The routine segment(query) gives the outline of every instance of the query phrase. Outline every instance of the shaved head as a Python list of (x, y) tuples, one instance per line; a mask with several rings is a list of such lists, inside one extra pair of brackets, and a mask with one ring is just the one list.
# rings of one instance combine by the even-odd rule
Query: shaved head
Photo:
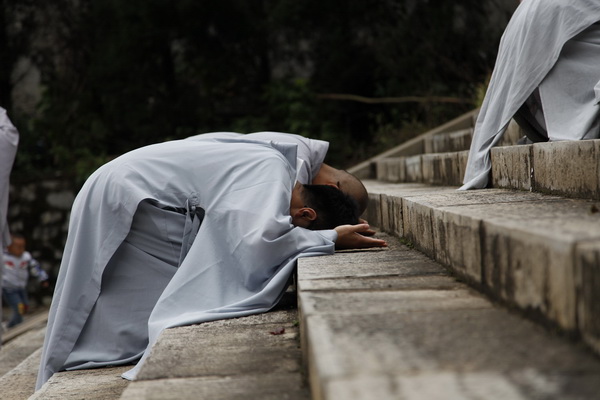
[(365, 187), (361, 181), (355, 176), (344, 170), (338, 170), (338, 186), (341, 191), (345, 193), (354, 198), (358, 205), (359, 213), (362, 214), (366, 210), (368, 203), (368, 193)]
[(317, 175), (312, 182), (313, 184), (322, 185), (334, 185), (343, 192), (353, 198), (356, 202), (358, 206), (359, 215), (363, 213), (366, 209), (368, 204), (368, 194), (366, 189), (360, 180), (355, 176), (344, 170), (334, 168), (326, 164), (323, 164)]

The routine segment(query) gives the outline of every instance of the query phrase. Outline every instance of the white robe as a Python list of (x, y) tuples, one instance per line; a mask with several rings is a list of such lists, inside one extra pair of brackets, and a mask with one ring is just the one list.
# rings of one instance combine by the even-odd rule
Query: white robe
[[(10, 237), (7, 220), (9, 189), (9, 180), (12, 167), (15, 157), (19, 140), (19, 135), (17, 130), (7, 116), (6, 110), (0, 107), (0, 266), (3, 266), (3, 249), (10, 241)], [(0, 287), (2, 287), (2, 268), (0, 268)], [(0, 320), (2, 319), (2, 307), (0, 307)], [(0, 327), (0, 340), (2, 333), (2, 327)], [(0, 306), (2, 303), (0, 298)]]
[[(512, 17), (502, 37), (497, 60), (485, 98), (476, 123), (466, 171), (461, 189), (486, 188), (491, 167), (490, 150), (500, 140), (510, 121), (528, 98), (539, 100), (543, 109), (543, 116), (538, 115), (539, 121), (546, 129), (549, 140), (575, 140), (597, 138), (599, 133), (600, 67), (600, 26), (595, 25), (600, 19), (600, 0), (523, 0)], [(536, 96), (530, 97), (538, 87)]]
[[(38, 390), (54, 372), (64, 369), (68, 357), (71, 369), (128, 363), (142, 357), (137, 366), (123, 375), (133, 380), (147, 353), (125, 355), (118, 360), (102, 359), (106, 354), (98, 354), (99, 360), (76, 359), (71, 353), (78, 340), (84, 342), (95, 335), (102, 337), (102, 333), (85, 328), (87, 320), (104, 302), (123, 305), (122, 310), (114, 309), (102, 323), (109, 324), (135, 316), (138, 296), (150, 300), (151, 312), (147, 324), (141, 322), (135, 333), (147, 338), (149, 349), (165, 328), (266, 312), (275, 305), (283, 293), (298, 257), (334, 253), (335, 230), (312, 231), (292, 226), (289, 211), (291, 194), (295, 180), (296, 146), (265, 142), (217, 139), (206, 141), (182, 140), (153, 145), (127, 153), (102, 167), (88, 179), (74, 202), (65, 249), (50, 313), (37, 384)], [(198, 206), (205, 210), (205, 215), (187, 255), (176, 269), (165, 275), (164, 283), (145, 282), (146, 265), (129, 265), (126, 258), (117, 253), (129, 233), (139, 204), (148, 203), (188, 209)], [(128, 293), (130, 283), (143, 291), (135, 295)], [(86, 355), (86, 343), (77, 351)], [(110, 284), (103, 280), (104, 273), (110, 276)]]
[(255, 140), (263, 140), (281, 143), (289, 143), (297, 145), (297, 181), (303, 184), (310, 184), (319, 171), (327, 153), (329, 147), (329, 143), (321, 140), (307, 138), (295, 134), (269, 131), (264, 131), (245, 134), (230, 132), (214, 132), (196, 135), (188, 138), (185, 140), (202, 140), (214, 138), (245, 138)]

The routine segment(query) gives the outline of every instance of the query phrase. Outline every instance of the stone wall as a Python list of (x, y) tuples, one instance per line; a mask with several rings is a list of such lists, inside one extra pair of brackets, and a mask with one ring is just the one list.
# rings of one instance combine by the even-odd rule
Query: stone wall
[(43, 268), (50, 273), (51, 279), (55, 278), (58, 271), (67, 234), (70, 211), (77, 190), (72, 180), (57, 178), (50, 178), (35, 182), (15, 181), (11, 182), (8, 217), (9, 224), (11, 232), (23, 234), (27, 241), (27, 250), (41, 263)]

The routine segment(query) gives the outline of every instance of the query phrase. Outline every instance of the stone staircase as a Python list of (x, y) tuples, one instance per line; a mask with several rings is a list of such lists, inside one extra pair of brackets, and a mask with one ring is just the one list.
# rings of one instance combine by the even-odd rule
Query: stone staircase
[(261, 315), (165, 330), (134, 383), (118, 377), (127, 367), (58, 373), (36, 394), (20, 385), (8, 386), (19, 376), (31, 380), (40, 333), (30, 332), (8, 343), (0, 352), (0, 362), (17, 340), (28, 343), (30, 356), (15, 367), (6, 368), (0, 382), (0, 399), (26, 399), (311, 399), (596, 399), (600, 389), (600, 141), (515, 145), (522, 134), (513, 122), (500, 146), (492, 151), (492, 189), (459, 192), (477, 109), (359, 165), (350, 171), (364, 179), (371, 198), (366, 218), (391, 245), (386, 249), (338, 252), (332, 256), (300, 259), (295, 283), (278, 309)]

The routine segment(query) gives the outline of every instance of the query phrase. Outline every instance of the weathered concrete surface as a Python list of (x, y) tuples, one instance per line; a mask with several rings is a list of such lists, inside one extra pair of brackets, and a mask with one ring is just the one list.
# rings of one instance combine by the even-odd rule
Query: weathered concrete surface
[(502, 188), (522, 190), (532, 190), (533, 186), (533, 166), (532, 157), (533, 145), (521, 145), (519, 146), (497, 147), (491, 148), (492, 172), (492, 186), (496, 188)]
[(194, 398), (227, 399), (250, 398), (273, 399), (277, 398), (305, 400), (311, 397), (302, 376), (301, 351), (299, 347), (297, 311), (293, 310), (278, 310), (263, 314), (169, 329), (163, 332), (137, 376), (137, 380), (133, 382), (123, 394), (122, 399), (190, 399)]
[(1, 377), (0, 378), (0, 398), (5, 399), (17, 400), (22, 399), (27, 399), (35, 392), (35, 383), (37, 378), (37, 374), (41, 357), (41, 348), (39, 348), (23, 360), (15, 367)]
[(453, 152), (455, 153), (444, 153), (424, 154), (422, 157), (422, 178), (418, 181), (435, 185), (444, 185), (449, 186), (453, 185), (457, 186), (461, 184), (462, 180), (460, 161), (459, 157), (459, 153)]
[(587, 342), (592, 344), (596, 349), (600, 349), (600, 244), (600, 240), (579, 245), (576, 251), (576, 256), (577, 270), (579, 274), (577, 277), (580, 288), (578, 295), (578, 313), (579, 329), (583, 334)]
[(459, 171), (460, 181), (459, 186), (462, 186), (464, 176), (465, 176), (466, 169), (468, 160), (469, 151), (462, 151), (457, 153), (458, 163), (459, 167)]
[(472, 140), (473, 128), (466, 129), (458, 129), (460, 130), (442, 132), (429, 136), (424, 139), (425, 153), (443, 153), (461, 151), (469, 149)]
[(380, 226), (387, 232), (393, 233), (402, 236), (403, 232), (401, 199), (392, 195), (381, 194), (379, 201), (381, 205), (377, 208), (381, 211), (380, 220)]
[(40, 328), (34, 329), (14, 339), (1, 347), (0, 352), (0, 377), (11, 370), (28, 357), (43, 345), (45, 330), (45, 325)]
[[(39, 328), (43, 328), (46, 326), (48, 315), (48, 311), (46, 307), (24, 315), (23, 322), (13, 327), (6, 330), (2, 335), (2, 345), (6, 344), (25, 333)], [(9, 308), (5, 306), (5, 311)], [(6, 314), (10, 314), (10, 310), (9, 312)]]
[(576, 141), (544, 143), (537, 143), (533, 145), (534, 190), (544, 192), (560, 194), (571, 197), (600, 199), (600, 140)]
[[(373, 199), (381, 201), (380, 210), (391, 201), (402, 205), (400, 216), (403, 228), (392, 231), (402, 233), (417, 248), (500, 299), (553, 323), (565, 330), (583, 335), (588, 343), (599, 350), (600, 331), (595, 321), (600, 320), (600, 309), (593, 303), (598, 299), (592, 294), (600, 290), (598, 268), (590, 265), (595, 265), (596, 250), (590, 249), (588, 243), (595, 243), (600, 240), (600, 214), (597, 203), (592, 200), (572, 199), (527, 192), (496, 189), (473, 191), (450, 191), (446, 189), (408, 186), (403, 194), (401, 184), (389, 184), (386, 189), (380, 183), (373, 185), (367, 183)], [(586, 279), (580, 278), (585, 271)], [(385, 195), (386, 203), (381, 202)]]
[(37, 391), (28, 400), (113, 400), (119, 398), (129, 382), (121, 377), (121, 374), (130, 369), (131, 366), (122, 367), (104, 368), (74, 371), (59, 372), (55, 374)]
[(422, 182), (423, 173), (422, 168), (422, 155), (417, 155), (405, 158), (406, 168), (406, 179), (405, 177), (406, 182)]
[(493, 187), (523, 190), (528, 190), (577, 198), (600, 199), (600, 140), (579, 141), (537, 143), (532, 145), (497, 147), (491, 149), (492, 171), (492, 183)]
[(444, 153), (427, 153), (422, 155), (407, 157), (397, 157), (381, 159), (376, 162), (376, 178), (381, 181), (394, 183), (401, 182), (412, 182), (427, 183), (437, 185), (460, 185), (463, 177), (466, 164), (466, 156), (465, 152), (446, 152)]
[[(571, 141), (565, 142), (538, 143), (531, 145), (515, 145), (521, 130), (517, 127), (511, 131), (514, 137), (502, 141), (500, 146), (491, 148), (491, 182), (493, 187), (500, 188), (533, 191), (576, 198), (600, 199), (600, 140)], [(423, 154), (407, 157), (379, 158), (376, 162), (376, 179), (386, 182), (417, 182), (435, 185), (445, 185), (460, 186), (465, 173), (468, 151), (451, 151), (431, 144), (425, 146), (426, 150)], [(454, 134), (458, 135), (462, 132), (446, 132), (422, 138), (427, 142), (437, 140), (443, 142), (442, 137), (450, 137)]]
[(573, 345), (526, 320), (494, 305), (475, 291), (449, 277), (441, 266), (424, 262), (421, 274), (416, 260), (425, 261), (419, 253), (390, 238), (390, 250), (337, 254), (333, 256), (300, 259), (298, 270), (298, 286), (302, 319), (302, 338), (308, 364), (313, 399), (449, 399), (482, 398), (538, 399), (542, 398), (579, 399), (596, 398), (600, 385), (600, 360), (582, 347)]
[[(296, 310), (292, 311), (281, 311), (229, 320), (223, 320), (166, 330), (153, 347), (150, 355), (139, 372), (137, 380), (209, 376), (228, 376), (234, 374), (262, 373), (267, 374), (274, 371), (285, 372), (293, 372), (300, 371), (300, 361), (296, 328), (293, 323), (297, 320)], [(279, 335), (270, 334), (280, 328), (284, 328), (286, 333)]]
[(299, 373), (274, 372), (267, 374), (219, 377), (205, 377), (170, 379), (147, 381), (136, 381), (131, 383), (121, 397), (122, 400), (196, 400), (200, 399), (221, 400), (247, 399), (282, 400), (310, 400), (309, 390)]
[(378, 180), (390, 182), (402, 182), (406, 181), (406, 157), (393, 157), (379, 160), (376, 163), (376, 176)]

